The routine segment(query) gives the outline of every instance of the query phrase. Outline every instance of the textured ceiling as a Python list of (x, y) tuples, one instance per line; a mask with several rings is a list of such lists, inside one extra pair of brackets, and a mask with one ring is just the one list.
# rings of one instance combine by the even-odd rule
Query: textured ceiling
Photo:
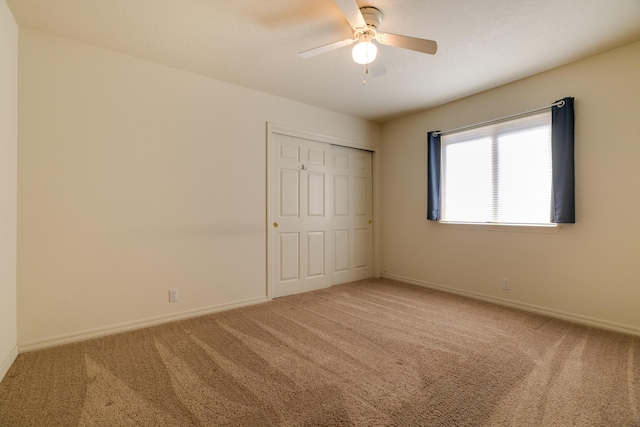
[(525, 77), (608, 49), (640, 39), (640, 0), (361, 0), (359, 6), (375, 6), (385, 13), (380, 31), (436, 40), (439, 51), (433, 56), (381, 45), (380, 56), (388, 71), (385, 75), (369, 79), (363, 86), (364, 69), (351, 60), (349, 46), (307, 60), (296, 57), (297, 52), (353, 36), (349, 26), (333, 0), (104, 0), (7, 0), (18, 24), (243, 86), (366, 119), (381, 122), (440, 104)]

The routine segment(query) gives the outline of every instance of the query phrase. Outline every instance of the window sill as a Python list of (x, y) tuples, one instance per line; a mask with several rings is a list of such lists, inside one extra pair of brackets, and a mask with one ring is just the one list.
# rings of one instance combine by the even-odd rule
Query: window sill
[(528, 225), (520, 224), (483, 223), (464, 223), (439, 221), (438, 226), (443, 229), (464, 230), (481, 231), (504, 232), (528, 233), (547, 234), (558, 234), (561, 225), (556, 224), (526, 224)]

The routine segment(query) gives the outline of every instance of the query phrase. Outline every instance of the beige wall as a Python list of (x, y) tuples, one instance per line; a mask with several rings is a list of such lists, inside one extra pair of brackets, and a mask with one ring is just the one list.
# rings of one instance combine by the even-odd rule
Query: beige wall
[(18, 99), (18, 27), (5, 1), (0, 0), (0, 381), (17, 355), (16, 318), (16, 233), (17, 189)]
[[(532, 309), (633, 332), (640, 333), (640, 158), (640, 41), (630, 45), (449, 104), (385, 124), (383, 128), (383, 270), (387, 276), (400, 277), (422, 284), (435, 285), (492, 300), (502, 299)], [(426, 220), (426, 133), (431, 130), (455, 128), (543, 106), (566, 96), (574, 96), (576, 117), (575, 147), (577, 223), (560, 227), (557, 233), (534, 233), (514, 232), (507, 229), (464, 229), (443, 226)], [(508, 276), (513, 283), (511, 292), (501, 290), (501, 279)]]
[[(18, 232), (18, 340), (21, 350), (55, 344), (186, 313), (264, 300), (266, 293), (266, 122), (270, 122), (335, 136), (374, 146), (379, 143), (380, 125), (276, 97), (28, 29), (20, 28), (19, 93), (20, 130)], [(179, 288), (180, 302), (168, 303), (168, 289)]]

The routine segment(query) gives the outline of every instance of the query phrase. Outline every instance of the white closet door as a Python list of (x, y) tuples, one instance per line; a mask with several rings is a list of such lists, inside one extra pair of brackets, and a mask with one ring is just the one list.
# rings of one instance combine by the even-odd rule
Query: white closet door
[(329, 183), (330, 169), (328, 165), (331, 145), (287, 135), (271, 133), (270, 184), (270, 226), (271, 230), (269, 255), (271, 281), (270, 298), (278, 297), (327, 287), (331, 285), (331, 243)]
[(350, 148), (331, 146), (331, 162), (332, 182), (331, 189), (333, 210), (332, 214), (333, 270), (332, 284), (338, 284), (373, 277), (372, 198), (372, 157), (371, 152)]

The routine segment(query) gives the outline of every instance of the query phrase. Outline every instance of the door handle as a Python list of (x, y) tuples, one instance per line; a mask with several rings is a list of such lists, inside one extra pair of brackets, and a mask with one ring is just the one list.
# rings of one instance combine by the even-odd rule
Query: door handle
[(278, 227), (278, 223), (276, 222), (274, 222), (273, 225), (274, 228), (277, 228)]

